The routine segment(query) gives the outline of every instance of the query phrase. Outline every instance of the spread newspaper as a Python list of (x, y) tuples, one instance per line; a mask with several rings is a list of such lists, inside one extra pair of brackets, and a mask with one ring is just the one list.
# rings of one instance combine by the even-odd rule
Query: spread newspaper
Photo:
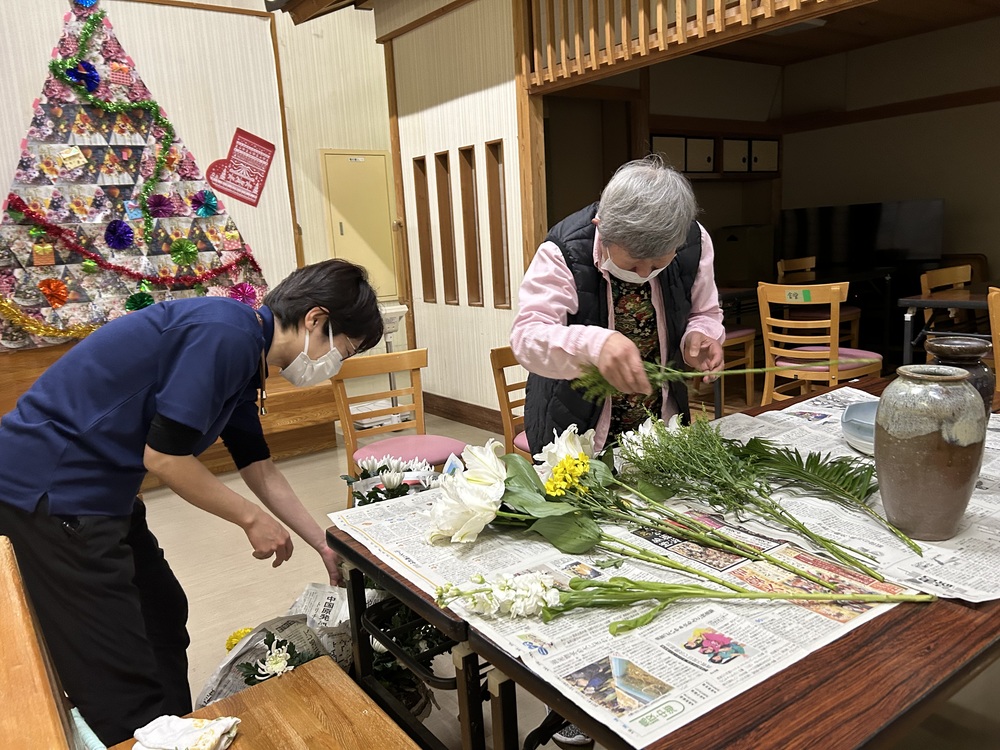
[[(545, 624), (540, 618), (486, 619), (455, 603), (450, 606), (475, 628), (622, 737), (624, 744), (643, 748), (895, 606), (921, 606), (840, 602), (718, 602), (704, 600), (672, 604), (651, 624), (615, 637), (608, 632), (609, 621), (635, 616), (651, 608), (648, 603), (629, 610), (576, 609)], [(984, 468), (959, 535), (946, 542), (921, 544), (925, 554), (918, 556), (882, 527), (833, 503), (802, 496), (781, 496), (785, 505), (808, 526), (873, 556), (887, 581), (878, 583), (803, 547), (804, 541), (757, 521), (736, 522), (693, 506), (689, 512), (760, 548), (853, 593), (902, 593), (914, 590), (976, 602), (1000, 597), (1000, 422), (991, 417)], [(566, 555), (530, 531), (487, 528), (473, 544), (431, 545), (425, 542), (429, 509), (440, 491), (431, 491), (330, 514), (331, 520), (431, 597), (442, 583), (463, 584), (473, 575), (543, 571), (563, 583), (576, 576), (671, 580), (673, 573), (628, 559), (607, 570), (608, 554)], [(736, 414), (717, 422), (724, 436), (743, 439), (761, 435), (806, 451), (858, 456), (841, 437), (840, 416), (849, 404), (875, 397), (856, 389), (844, 388), (757, 418)], [(793, 586), (813, 591), (819, 588), (767, 562), (745, 560), (665, 536), (629, 534), (624, 528), (607, 527), (608, 532), (749, 588), (764, 591)], [(873, 502), (881, 514), (878, 495)]]

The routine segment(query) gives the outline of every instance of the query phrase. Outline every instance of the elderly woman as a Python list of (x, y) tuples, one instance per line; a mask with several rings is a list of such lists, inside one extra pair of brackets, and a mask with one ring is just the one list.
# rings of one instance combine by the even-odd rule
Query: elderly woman
[[(655, 156), (622, 165), (603, 190), (600, 201), (571, 215), (552, 228), (527, 270), (519, 294), (519, 309), (509, 338), (517, 360), (529, 371), (525, 410), (527, 437), (534, 454), (574, 422), (581, 432), (594, 427), (596, 449), (645, 420), (647, 410), (666, 419), (678, 413), (689, 420), (687, 392), (684, 383), (674, 383), (654, 392), (645, 373), (643, 362), (685, 364), (700, 371), (721, 369), (724, 331), (713, 269), (714, 250), (708, 233), (694, 220), (698, 210), (689, 182)], [(623, 396), (592, 405), (569, 384), (588, 365), (594, 365)]]

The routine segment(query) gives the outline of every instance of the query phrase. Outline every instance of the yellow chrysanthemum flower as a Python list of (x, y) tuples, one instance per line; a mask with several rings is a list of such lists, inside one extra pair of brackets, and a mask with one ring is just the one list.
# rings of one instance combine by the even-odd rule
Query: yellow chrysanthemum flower
[(227, 652), (231, 651), (245, 636), (252, 632), (253, 628), (242, 628), (233, 632), (227, 639), (225, 644)]
[(553, 467), (551, 475), (545, 484), (546, 495), (559, 496), (565, 495), (568, 490), (585, 490), (581, 485), (580, 479), (589, 472), (589, 457), (582, 452), (576, 456), (568, 455), (561, 460)]

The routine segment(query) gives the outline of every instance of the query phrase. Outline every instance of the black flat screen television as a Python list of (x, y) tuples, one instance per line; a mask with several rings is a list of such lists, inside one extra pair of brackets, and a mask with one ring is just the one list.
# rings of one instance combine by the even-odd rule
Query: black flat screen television
[(843, 269), (859, 270), (880, 267), (893, 267), (912, 261), (930, 261), (939, 259), (942, 254), (944, 207), (943, 199), (930, 200), (910, 200), (807, 208), (787, 209), (781, 212), (779, 239), (779, 255), (785, 259), (816, 255), (818, 270)]

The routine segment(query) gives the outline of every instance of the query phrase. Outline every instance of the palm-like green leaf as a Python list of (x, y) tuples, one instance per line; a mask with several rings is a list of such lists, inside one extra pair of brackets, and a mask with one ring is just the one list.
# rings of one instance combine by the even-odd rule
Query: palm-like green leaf
[(831, 500), (851, 509), (865, 513), (882, 524), (918, 554), (922, 554), (921, 548), (914, 542), (871, 508), (866, 501), (878, 488), (874, 464), (863, 460), (849, 457), (832, 458), (829, 454), (810, 452), (804, 456), (796, 449), (779, 446), (770, 441), (753, 437), (747, 444), (736, 449), (743, 459), (752, 461), (770, 482), (776, 486), (808, 491), (823, 499)]

